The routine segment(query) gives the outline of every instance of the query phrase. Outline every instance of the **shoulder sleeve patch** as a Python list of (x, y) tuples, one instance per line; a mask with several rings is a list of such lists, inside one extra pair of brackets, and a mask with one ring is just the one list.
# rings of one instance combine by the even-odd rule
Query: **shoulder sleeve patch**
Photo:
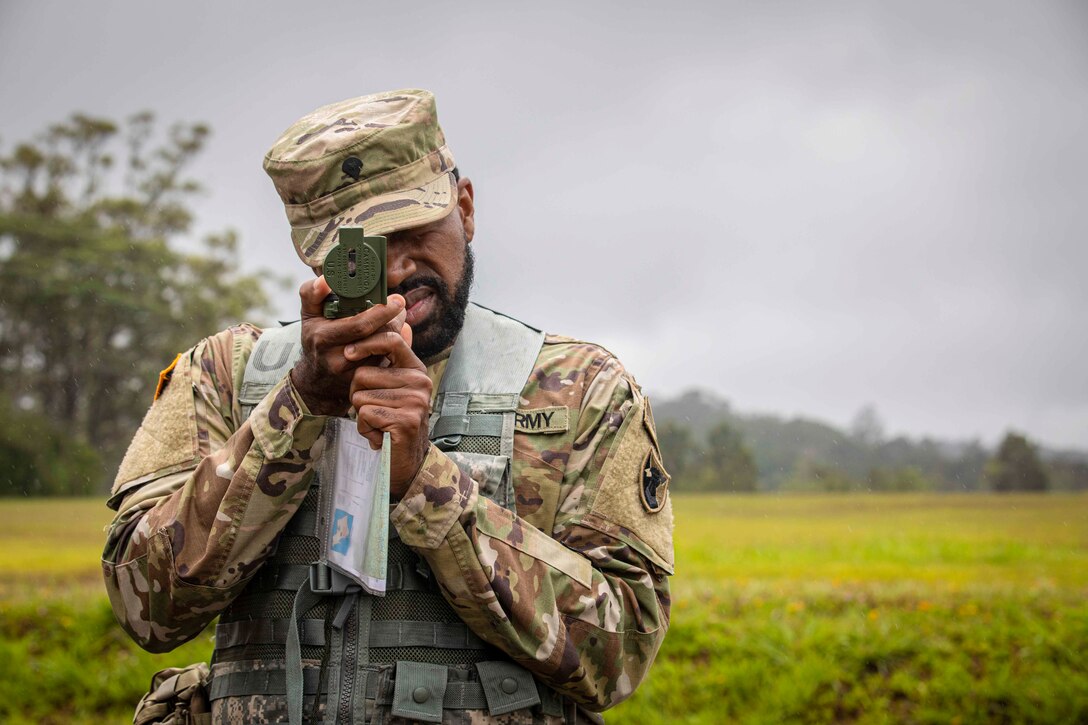
[(170, 376), (177, 378), (172, 385), (165, 385), (147, 413), (128, 449), (118, 472), (112, 491), (115, 495), (146, 481), (192, 466), (199, 459), (190, 355), (182, 354), (171, 367)]
[(672, 510), (668, 490), (669, 477), (661, 463), (660, 453), (652, 435), (652, 418), (648, 418), (644, 399), (636, 395), (637, 405), (632, 408), (621, 426), (616, 443), (609, 455), (589, 516), (599, 528), (603, 522), (613, 525), (606, 528), (615, 531), (658, 566), (671, 573), (673, 569)]

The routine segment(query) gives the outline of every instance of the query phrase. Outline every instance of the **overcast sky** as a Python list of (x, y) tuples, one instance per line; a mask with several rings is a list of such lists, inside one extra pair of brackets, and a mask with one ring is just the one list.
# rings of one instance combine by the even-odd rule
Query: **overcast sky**
[[(209, 189), (197, 206), (202, 230), (236, 227), (251, 267), (274, 267), (301, 281), (308, 272), (292, 253), (285, 214), (259, 164), (270, 143), (298, 117), (333, 100), (402, 87), (431, 88), (452, 150), (477, 191), (477, 299), (546, 329), (598, 341), (619, 355), (651, 394), (671, 395), (693, 386), (714, 390), (741, 410), (800, 414), (845, 424), (864, 403), (875, 404), (890, 431), (995, 441), (1010, 426), (1051, 445), (1088, 447), (1088, 244), (1088, 5), (1079, 2), (697, 3), (576, 2), (512, 3), (56, 2), (0, 3), (0, 141), (7, 147), (77, 110), (117, 118), (148, 108), (165, 120), (208, 121), (215, 134), (193, 172)], [(297, 301), (289, 290), (276, 305), (288, 317)]]

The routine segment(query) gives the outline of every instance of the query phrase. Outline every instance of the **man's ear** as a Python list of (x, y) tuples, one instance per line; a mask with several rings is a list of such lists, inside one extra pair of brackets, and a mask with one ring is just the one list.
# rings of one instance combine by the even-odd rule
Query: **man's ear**
[(471, 242), (474, 236), (474, 191), (471, 179), (464, 177), (458, 181), (458, 198), (457, 202), (460, 215), (467, 242)]

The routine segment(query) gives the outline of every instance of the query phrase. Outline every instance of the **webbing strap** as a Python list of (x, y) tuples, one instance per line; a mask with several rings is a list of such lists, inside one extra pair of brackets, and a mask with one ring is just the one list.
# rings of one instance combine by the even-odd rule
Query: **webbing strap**
[(485, 436), (498, 437), (502, 435), (504, 427), (503, 414), (499, 413), (483, 413), (479, 414), (451, 416), (440, 416), (431, 430), (431, 437), (435, 438), (453, 435)]
[[(247, 697), (257, 695), (285, 695), (287, 691), (286, 674), (284, 670), (261, 670), (248, 672), (237, 672), (215, 676), (210, 682), (209, 699), (216, 700), (228, 697)], [(447, 682), (443, 699), (443, 709), (489, 709), (485, 686), (478, 682)], [(543, 713), (557, 716), (562, 714), (563, 698), (549, 688), (536, 683)], [(387, 689), (379, 694), (383, 678), (372, 676), (368, 678), (364, 692), (367, 699), (374, 700), (380, 705), (393, 704), (393, 693)], [(326, 694), (320, 688), (320, 670), (314, 666), (302, 671), (304, 697)]]
[[(487, 644), (463, 624), (413, 621), (409, 620), (377, 620), (370, 623), (369, 647), (389, 648), (394, 647), (428, 647), (440, 649), (483, 649)], [(216, 627), (216, 646), (223, 649), (245, 645), (282, 643), (287, 639), (292, 619), (263, 619), (220, 623)], [(324, 619), (304, 619), (299, 622), (300, 645), (324, 647), (326, 643)]]
[(482, 649), (486, 647), (486, 643), (474, 634), (465, 624), (393, 620), (376, 620), (371, 622), (369, 641), (371, 647), (428, 647), (442, 649)]
[[(295, 564), (264, 567), (254, 578), (254, 588), (259, 591), (296, 591), (309, 576), (311, 565)], [(425, 576), (421, 574), (412, 566), (399, 563), (390, 563), (387, 572), (386, 590), (427, 591), (433, 588), (432, 582)]]
[[(255, 695), (286, 695), (286, 672), (282, 670), (259, 670), (246, 672), (236, 672), (218, 675), (212, 678), (209, 688), (209, 699), (214, 700), (230, 697), (245, 697)], [(315, 666), (303, 670), (303, 692), (308, 696), (318, 694), (320, 679), (320, 669)]]
[[(228, 697), (244, 697), (256, 695), (287, 695), (286, 674), (284, 670), (263, 670), (248, 672), (238, 672), (220, 675), (213, 678), (210, 685), (210, 701)], [(487, 702), (482, 684), (475, 682), (449, 682), (446, 686), (443, 698), (443, 709), (487, 709)], [(380, 705), (393, 704), (393, 692), (378, 693), (382, 678), (369, 677), (364, 696)], [(304, 696), (311, 696), (325, 693), (319, 692), (320, 678), (319, 668), (311, 667), (302, 671)]]
[(290, 624), (287, 635), (285, 682), (290, 725), (302, 725), (303, 719), (304, 691), (305, 677), (302, 665), (300, 629), (298, 625), (306, 613), (322, 600), (322, 595), (313, 593), (308, 577), (299, 588), (294, 600)]
[[(286, 641), (291, 623), (290, 619), (262, 619), (221, 623), (216, 626), (216, 647), (227, 648), (252, 644), (269, 644), (282, 643)], [(325, 633), (325, 622), (321, 619), (305, 619), (300, 622), (300, 641), (302, 645), (313, 646), (324, 646), (326, 642)]]
[(255, 576), (256, 588), (261, 591), (280, 590), (298, 591), (300, 586), (309, 579), (310, 565), (306, 564), (290, 564), (277, 566), (266, 566)]

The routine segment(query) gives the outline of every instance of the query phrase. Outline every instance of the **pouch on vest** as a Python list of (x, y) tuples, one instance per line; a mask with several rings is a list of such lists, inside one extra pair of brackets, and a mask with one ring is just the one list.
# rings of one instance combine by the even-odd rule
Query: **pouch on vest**
[(489, 713), (494, 716), (505, 714), (520, 709), (534, 706), (542, 702), (535, 682), (532, 676), (527, 670), (512, 662), (496, 661), (477, 662), (476, 666), (488, 705)]
[(159, 671), (153, 675), (148, 693), (144, 695), (137, 706), (133, 719), (134, 725), (210, 725), (211, 719), (208, 685), (211, 676), (207, 663), (199, 662), (184, 668), (170, 668)]
[(443, 702), (447, 685), (448, 674), (447, 667), (443, 665), (398, 661), (396, 667), (394, 693), (391, 711), (394, 716), (415, 720), (438, 723), (442, 722)]

